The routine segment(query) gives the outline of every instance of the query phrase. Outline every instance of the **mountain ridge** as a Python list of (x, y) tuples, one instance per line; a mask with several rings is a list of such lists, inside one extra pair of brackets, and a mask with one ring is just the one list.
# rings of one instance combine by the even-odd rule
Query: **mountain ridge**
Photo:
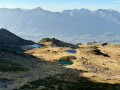
[(25, 40), (21, 38), (16, 35), (5, 29), (1, 28), (0, 31), (0, 43), (4, 45), (27, 45), (34, 44), (34, 42), (29, 40), (30, 41), (26, 40)]

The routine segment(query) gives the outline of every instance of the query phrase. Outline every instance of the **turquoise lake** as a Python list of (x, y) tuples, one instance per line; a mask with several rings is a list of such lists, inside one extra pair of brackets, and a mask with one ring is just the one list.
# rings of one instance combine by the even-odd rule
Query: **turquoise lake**
[(61, 64), (66, 65), (72, 65), (74, 63), (71, 61), (63, 61), (53, 60)]

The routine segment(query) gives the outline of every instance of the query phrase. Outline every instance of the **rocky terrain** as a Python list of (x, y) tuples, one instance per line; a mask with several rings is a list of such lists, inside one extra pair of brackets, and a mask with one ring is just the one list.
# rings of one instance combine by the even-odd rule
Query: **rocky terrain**
[[(21, 53), (22, 52), (14, 52), (10, 51), (7, 49), (0, 48), (0, 90), (30, 90), (80, 90), (78, 89), (85, 90), (89, 90), (87, 89), (96, 90), (108, 90), (119, 90), (120, 88), (120, 46), (119, 44), (105, 43), (95, 43), (97, 42), (89, 43), (80, 43), (76, 45), (66, 43), (53, 38), (46, 38), (38, 42), (42, 47), (43, 48), (31, 48), (31, 49)], [(69, 65), (69, 62), (73, 62), (71, 63)]]
[(66, 68), (66, 70), (62, 67), (58, 65), (48, 62), (45, 61), (30, 55), (22, 53), (23, 54), (19, 53), (16, 53), (4, 51), (3, 50), (0, 54), (0, 62), (2, 58), (3, 59), (7, 61), (5, 62), (11, 62), (15, 64), (16, 64), (20, 63), (19, 64), (27, 70), (19, 70), (19, 69), (16, 71), (12, 70), (10, 71), (11, 66), (7, 69), (8, 70), (4, 69), (3, 68), (4, 72), (1, 70), (1, 66), (0, 69), (0, 90), (7, 90), (16, 89), (20, 88), (20, 87), (28, 82), (39, 79), (42, 79), (48, 76), (53, 76), (57, 74), (62, 74), (68, 70)]
[[(72, 69), (73, 71), (75, 70), (80, 71), (84, 71), (81, 73), (75, 72), (77, 73), (77, 77), (74, 77), (75, 74), (73, 73), (69, 73), (73, 75), (71, 76), (70, 74), (70, 78), (66, 81), (77, 82), (79, 79), (76, 80), (75, 78), (77, 78), (84, 77), (89, 79), (90, 81), (102, 83), (117, 84), (120, 86), (120, 70), (119, 71), (120, 65), (120, 46), (119, 44), (105, 43), (99, 43), (93, 42), (95, 43), (86, 43), (76, 44), (80, 47), (79, 48), (71, 47), (61, 47), (48, 45), (41, 48), (39, 48), (33, 49), (25, 52), (28, 54), (30, 54), (38, 58), (41, 58), (46, 61), (52, 62), (59, 65), (62, 65), (62, 67)], [(56, 61), (56, 60), (61, 61), (71, 61), (74, 63), (71, 65), (63, 65), (57, 62)], [(66, 52), (66, 50), (76, 50), (76, 52), (74, 53)], [(68, 74), (68, 76), (64, 78), (66, 80), (69, 76)], [(73, 78), (75, 79), (70, 79)], [(119, 88), (118, 90), (120, 89), (120, 87)], [(46, 42), (47, 44), (47, 41)]]

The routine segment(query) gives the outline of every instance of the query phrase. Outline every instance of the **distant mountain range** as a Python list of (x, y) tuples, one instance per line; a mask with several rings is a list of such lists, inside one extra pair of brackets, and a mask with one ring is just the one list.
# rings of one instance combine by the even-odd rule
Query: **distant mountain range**
[[(112, 33), (114, 37), (113, 38), (111, 42), (119, 42), (118, 37), (120, 37), (119, 35), (120, 31), (120, 12), (113, 10), (108, 10), (100, 9), (95, 11), (91, 11), (87, 9), (83, 9), (77, 10), (79, 9), (69, 10), (65, 10), (62, 12), (53, 12), (45, 10), (43, 10), (43, 9), (39, 7), (34, 9), (29, 10), (25, 10), (17, 8), (18, 9), (13, 9), (1, 8), (0, 11), (0, 27), (6, 28), (19, 35), (25, 38), (35, 40), (40, 40), (40, 38), (47, 37), (56, 37), (63, 40), (67, 41), (68, 39), (66, 38), (69, 38), (69, 41), (75, 42), (88, 41), (91, 37), (91, 41), (95, 40), (98, 41), (109, 41), (111, 37), (105, 36), (103, 37), (106, 37), (101, 39), (96, 40), (96, 38), (100, 37), (106, 34), (107, 33)], [(78, 41), (74, 41), (74, 39), (76, 40)]]

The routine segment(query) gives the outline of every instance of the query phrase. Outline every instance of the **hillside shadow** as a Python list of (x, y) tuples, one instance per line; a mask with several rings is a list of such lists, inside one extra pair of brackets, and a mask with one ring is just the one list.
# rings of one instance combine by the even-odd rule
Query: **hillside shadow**
[[(89, 71), (79, 70), (68, 68), (63, 67), (65, 65), (58, 65), (63, 68), (62, 69), (66, 71), (65, 73), (61, 74), (57, 74), (53, 76), (46, 77), (45, 79), (40, 79), (30, 82), (29, 82), (25, 85), (20, 88), (19, 90), (28, 90), (26, 89), (34, 90), (38, 90), (36, 89), (41, 90), (120, 90), (120, 84), (112, 84), (106, 83), (94, 82), (89, 79), (90, 78), (81, 77), (82, 73), (88, 72)], [(50, 63), (57, 65), (56, 64), (48, 61), (44, 61)]]
[[(26, 89), (34, 90), (38, 90), (36, 89), (41, 90), (120, 90), (120, 85), (118, 84), (116, 84), (102, 83), (90, 81), (89, 78), (81, 77), (80, 78), (80, 74), (85, 73), (83, 72), (87, 72), (88, 71), (80, 70), (72, 69), (68, 68), (70, 69), (67, 68), (68, 71), (66, 73), (57, 75), (51, 77), (47, 77), (44, 79), (40, 79), (30, 82), (29, 82), (25, 85), (20, 88), (19, 90), (28, 90)], [(63, 67), (63, 69), (67, 69), (65, 68)]]

